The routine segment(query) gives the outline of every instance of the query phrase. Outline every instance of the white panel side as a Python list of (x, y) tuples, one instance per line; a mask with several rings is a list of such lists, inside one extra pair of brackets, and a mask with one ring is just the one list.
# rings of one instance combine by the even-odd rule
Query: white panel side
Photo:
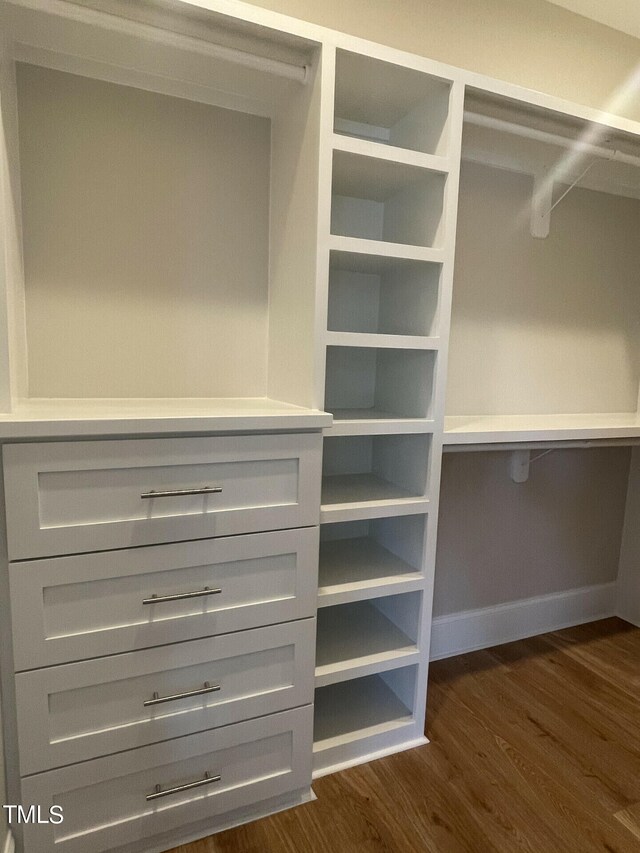
[(617, 583), (615, 611), (617, 615), (631, 623), (640, 626), (640, 464), (640, 448), (633, 448), (629, 475), (625, 515)]

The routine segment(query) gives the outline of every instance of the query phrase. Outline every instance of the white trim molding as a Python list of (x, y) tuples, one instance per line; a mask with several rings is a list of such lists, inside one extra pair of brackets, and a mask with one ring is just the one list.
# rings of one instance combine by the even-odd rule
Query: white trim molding
[(591, 621), (609, 617), (615, 615), (616, 584), (612, 582), (584, 587), (441, 616), (432, 619), (431, 660), (436, 660), (517, 640)]

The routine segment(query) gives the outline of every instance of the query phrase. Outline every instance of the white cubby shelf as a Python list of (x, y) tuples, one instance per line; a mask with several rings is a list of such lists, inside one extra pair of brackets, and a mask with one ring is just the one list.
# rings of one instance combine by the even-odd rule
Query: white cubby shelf
[(406, 259), (355, 251), (342, 251), (335, 249), (330, 252), (329, 290), (327, 327), (329, 332), (328, 342), (338, 340), (338, 333), (362, 336), (376, 336), (377, 346), (390, 346), (394, 345), (436, 348), (439, 344), (439, 320), (438, 316), (441, 264), (427, 261)]
[(426, 512), (429, 502), (427, 492), (431, 439), (427, 434), (325, 436), (324, 444), (321, 522), (346, 521), (388, 515), (400, 515)]
[(422, 589), (426, 581), (422, 567), (427, 520), (427, 515), (412, 515), (323, 525), (321, 531), (319, 573), (318, 606), (323, 607), (403, 592)]
[(347, 421), (353, 422), (409, 419), (413, 421), (431, 420), (432, 391), (436, 357), (434, 351), (367, 347), (337, 346), (327, 346), (325, 408), (333, 414), (336, 422)]
[(333, 160), (331, 234), (386, 242), (428, 247), (440, 247), (443, 240), (443, 212), (446, 177), (444, 173), (411, 165), (334, 149)]
[(446, 155), (449, 141), (448, 124), (451, 83), (414, 69), (397, 65), (368, 56), (338, 49), (336, 59), (336, 73), (334, 130), (340, 134), (402, 149), (441, 156)]
[(419, 651), (418, 640), (422, 599), (422, 592), (411, 592), (381, 598), (337, 605), (321, 609), (318, 613), (316, 651), (316, 688), (337, 682), (418, 661)]
[(427, 742), (419, 731), (413, 708), (417, 677), (417, 666), (409, 666), (337, 683), (316, 689), (314, 715), (314, 777), (359, 762), (361, 754), (371, 753), (373, 757), (395, 750), (400, 746), (414, 745)]

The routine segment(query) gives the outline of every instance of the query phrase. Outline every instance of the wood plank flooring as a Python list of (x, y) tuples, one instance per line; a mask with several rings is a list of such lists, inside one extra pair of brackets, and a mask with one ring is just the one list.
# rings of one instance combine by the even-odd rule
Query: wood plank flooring
[(318, 780), (314, 785), (317, 801), (177, 849), (171, 853), (439, 853), (592, 853), (640, 853), (640, 630), (617, 619), (609, 619), (434, 663), (431, 667), (427, 731), (431, 744)]

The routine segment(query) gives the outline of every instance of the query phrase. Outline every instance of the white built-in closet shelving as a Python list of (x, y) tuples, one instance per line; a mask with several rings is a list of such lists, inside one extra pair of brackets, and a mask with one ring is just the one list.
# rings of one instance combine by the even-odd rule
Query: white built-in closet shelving
[(327, 192), (326, 270), (327, 318), (324, 340), (324, 408), (334, 415), (333, 426), (325, 432), (324, 447), (316, 671), (315, 773), (321, 774), (365, 755), (423, 742), (434, 552), (433, 534), (438, 502), (440, 448), (442, 443), (444, 358), (441, 345), (447, 334), (454, 239), (459, 140), (462, 115), (461, 93), (452, 81), (416, 67), (338, 47), (325, 72), (331, 95), (332, 132), (326, 134)]
[(638, 389), (640, 384), (638, 258), (634, 247), (640, 221), (640, 145), (636, 136), (609, 126), (468, 88), (466, 93), (456, 262), (449, 357), (445, 444), (455, 446), (544, 441), (621, 440), (639, 438)]
[[(640, 125), (230, 0), (147, 0), (139, 5), (121, 0), (17, 0), (0, 4), (5, 42), (0, 74), (5, 275), (0, 313), (0, 439), (65, 438), (325, 429), (319, 561), (314, 753), (316, 775), (425, 742), (424, 731), (442, 449), (639, 440), (638, 262)], [(640, 622), (636, 556), (640, 545), (629, 540), (626, 549), (628, 611)], [(573, 235), (594, 234), (585, 253), (572, 250)], [(77, 134), (79, 104), (90, 114), (89, 133)], [(637, 465), (629, 510), (640, 504)], [(142, 187), (138, 181), (154, 172), (164, 178)], [(18, 761), (8, 737), (9, 763)]]

